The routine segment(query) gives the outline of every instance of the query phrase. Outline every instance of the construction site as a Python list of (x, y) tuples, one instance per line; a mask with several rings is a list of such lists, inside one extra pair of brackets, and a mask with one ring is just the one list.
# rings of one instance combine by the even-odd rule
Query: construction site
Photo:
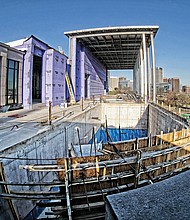
[[(65, 32), (70, 41), (70, 52), (69, 57), (70, 71), (63, 74), (67, 83), (69, 95), (69, 102), (51, 106), (53, 99), (49, 101), (49, 107), (43, 99), (38, 99), (39, 103), (34, 103), (31, 95), (34, 88), (27, 87), (27, 95), (25, 100), (26, 108), (14, 111), (4, 111), (0, 116), (0, 219), (22, 220), (43, 219), (63, 219), (76, 220), (83, 219), (87, 220), (100, 219), (112, 220), (119, 219), (189, 219), (188, 204), (185, 204), (188, 198), (188, 193), (184, 198), (184, 194), (188, 189), (190, 158), (190, 131), (187, 119), (171, 111), (170, 106), (161, 106), (156, 103), (155, 63), (154, 38), (159, 28), (158, 26), (128, 26), (124, 27), (111, 27)], [(125, 100), (107, 96), (108, 84), (108, 70), (127, 69), (133, 70), (133, 94)], [(27, 69), (26, 86), (30, 83), (32, 71)], [(173, 197), (176, 201), (171, 201)]]
[[(61, 110), (53, 110), (51, 125), (43, 112), (41, 118), (36, 118), (34, 114), (39, 114), (38, 110), (25, 113), (21, 111), (17, 116), (8, 111), (9, 117), (1, 117), (5, 120), (1, 127), (4, 132), (1, 137), (1, 210), (0, 215), (2, 219), (45, 219), (50, 218), (57, 219), (105, 219), (105, 204), (107, 195), (124, 192), (158, 182), (188, 169), (190, 165), (189, 144), (190, 133), (188, 122), (183, 118), (155, 104), (150, 104), (116, 101), (107, 99), (88, 102), (82, 105), (75, 105)], [(21, 136), (22, 141), (18, 139), (30, 122), (35, 130), (29, 134), (25, 133), (25, 138)], [(9, 131), (9, 142), (12, 146), (7, 145), (8, 141), (2, 137)], [(31, 118), (37, 119), (31, 122)], [(14, 144), (10, 143), (14, 140)]]

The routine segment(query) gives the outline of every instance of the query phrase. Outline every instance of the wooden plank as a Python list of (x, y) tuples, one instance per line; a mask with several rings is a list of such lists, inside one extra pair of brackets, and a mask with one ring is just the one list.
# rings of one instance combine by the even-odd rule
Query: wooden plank
[[(8, 197), (8, 203), (12, 214), (14, 219), (17, 220), (19, 220), (20, 219), (16, 209), (12, 201), (11, 197)], [(5, 182), (6, 180), (6, 179), (3, 167), (3, 163), (1, 161), (0, 164), (0, 181), (1, 181)], [(5, 191), (5, 194), (1, 193), (1, 198), (6, 198), (2, 196), (4, 195), (5, 196), (10, 196), (10, 191), (8, 187), (8, 185), (2, 185), (3, 191)]]
[(141, 166), (141, 161), (142, 153), (139, 149), (137, 156), (137, 162), (135, 166), (135, 174), (134, 183), (134, 187), (137, 188), (139, 183), (140, 178), (139, 174)]
[[(134, 184), (134, 174), (130, 174), (132, 175), (122, 176), (116, 176), (105, 180), (100, 180), (102, 189), (102, 191), (107, 190), (111, 192), (112, 190), (112, 188), (117, 188), (118, 186), (130, 184)], [(100, 187), (97, 179), (94, 181), (92, 181), (85, 179), (86, 188), (88, 193), (92, 193), (95, 191), (100, 190)], [(81, 183), (76, 185), (74, 184), (73, 183), (71, 188), (72, 190), (72, 195), (78, 193), (84, 193), (84, 187), (82, 183), (80, 182)]]
[[(25, 194), (20, 195), (7, 193), (1, 193), (0, 196), (0, 198), (3, 198), (9, 200), (15, 199), (20, 200), (30, 200), (34, 201), (39, 200), (52, 200), (65, 199), (65, 196), (61, 195), (23, 195)], [(19, 217), (18, 219), (20, 219)]]

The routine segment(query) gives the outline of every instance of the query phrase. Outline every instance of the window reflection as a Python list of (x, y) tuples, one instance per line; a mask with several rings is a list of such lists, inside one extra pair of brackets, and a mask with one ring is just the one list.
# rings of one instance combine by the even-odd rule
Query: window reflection
[(8, 59), (7, 72), (7, 104), (14, 104), (18, 103), (18, 61), (16, 61)]

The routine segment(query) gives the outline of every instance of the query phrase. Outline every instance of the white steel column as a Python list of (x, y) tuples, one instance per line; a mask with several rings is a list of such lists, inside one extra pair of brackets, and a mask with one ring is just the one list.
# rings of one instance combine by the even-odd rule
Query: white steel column
[(143, 68), (144, 72), (144, 90), (145, 104), (147, 103), (147, 53), (146, 40), (144, 32), (142, 36), (143, 38), (143, 49), (144, 61), (143, 59), (144, 63), (144, 70)]
[(152, 55), (152, 77), (153, 91), (153, 102), (156, 102), (156, 84), (155, 79), (156, 69), (155, 54), (154, 41), (154, 37), (152, 32), (151, 34), (151, 41)]
[(151, 100), (151, 89), (152, 79), (151, 75), (150, 60), (150, 47), (148, 47), (147, 50), (147, 59), (148, 73), (148, 100)]
[(140, 79), (141, 83), (141, 88), (140, 93), (142, 98), (144, 98), (144, 74), (143, 59), (143, 55), (142, 46), (140, 49), (140, 75), (141, 73), (140, 77), (141, 75)]
[(76, 51), (76, 39), (75, 37), (71, 37), (70, 40), (70, 57), (71, 73), (71, 79), (74, 91), (74, 95), (76, 92), (76, 54), (77, 56)]

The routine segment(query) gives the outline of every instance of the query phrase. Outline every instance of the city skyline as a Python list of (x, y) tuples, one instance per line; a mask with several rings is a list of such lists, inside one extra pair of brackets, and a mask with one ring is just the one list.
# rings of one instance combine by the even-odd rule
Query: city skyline
[[(80, 0), (81, 1), (73, 0), (71, 4), (69, 1), (54, 0), (34, 0), (30, 2), (22, 0), (11, 0), (1, 2), (1, 12), (0, 16), (1, 20), (0, 38), (0, 42), (7, 42), (16, 40), (33, 35), (55, 48), (62, 47), (68, 57), (69, 55), (69, 42), (66, 36), (64, 36), (64, 32), (72, 30), (85, 29), (97, 27), (143, 25), (158, 25), (160, 28), (155, 38), (156, 58), (156, 66), (161, 66), (164, 70), (164, 75), (169, 78), (175, 77), (179, 77), (183, 85), (190, 85), (190, 80), (189, 75), (190, 71), (189, 64), (190, 58), (189, 54), (190, 44), (189, 39), (190, 31), (187, 27), (187, 23), (190, 19), (190, 1), (178, 0), (174, 1), (168, 0), (163, 1), (153, 0), (131, 1), (133, 0), (105, 0), (103, 1), (97, 0), (95, 5), (94, 1)], [(116, 71), (113, 75), (118, 73)], [(128, 77), (130, 74), (126, 74)]]
[[(128, 80), (133, 80), (133, 76), (131, 75), (133, 75), (133, 71), (131, 70), (125, 71), (127, 70), (114, 70), (116, 71), (111, 71), (110, 73), (110, 77), (118, 77), (116, 78), (124, 77)], [(181, 82), (181, 80), (180, 76), (177, 76), (177, 75), (173, 77), (172, 74), (169, 78), (166, 74), (165, 76), (164, 69), (161, 67), (156, 67), (156, 70), (160, 68), (162, 68), (163, 72), (162, 78), (164, 79), (179, 78), (180, 82)], [(179, 84), (182, 86), (183, 86), (182, 83)], [(187, 85), (186, 83), (185, 85)]]

